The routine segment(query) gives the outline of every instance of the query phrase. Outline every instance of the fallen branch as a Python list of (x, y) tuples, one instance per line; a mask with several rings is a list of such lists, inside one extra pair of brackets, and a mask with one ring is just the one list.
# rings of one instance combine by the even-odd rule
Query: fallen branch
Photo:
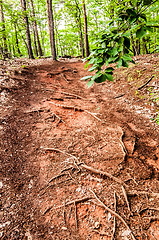
[(114, 211), (107, 207), (97, 196), (93, 190), (90, 190), (90, 191), (94, 196), (98, 202), (99, 202), (102, 207), (103, 207), (109, 212), (113, 215), (117, 217), (126, 227), (130, 232), (133, 239), (133, 240), (137, 240), (136, 239), (133, 234), (130, 228), (123, 218), (118, 214)]
[(138, 90), (140, 90), (146, 86), (154, 77), (154, 74), (147, 82), (138, 88)]

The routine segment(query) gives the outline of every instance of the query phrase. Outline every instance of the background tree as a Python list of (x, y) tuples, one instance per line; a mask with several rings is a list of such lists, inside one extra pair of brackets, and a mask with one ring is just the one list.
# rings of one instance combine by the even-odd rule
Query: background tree
[(56, 55), (55, 40), (54, 25), (53, 15), (52, 4), (52, 0), (47, 0), (47, 11), (48, 17), (49, 33), (50, 39), (51, 51), (53, 60), (56, 60)]
[(24, 21), (26, 25), (26, 32), (27, 46), (29, 58), (33, 58), (32, 59), (34, 58), (32, 49), (31, 40), (30, 30), (29, 26), (29, 22), (27, 14), (26, 1), (27, 0), (21, 0), (21, 4), (23, 12), (23, 15)]

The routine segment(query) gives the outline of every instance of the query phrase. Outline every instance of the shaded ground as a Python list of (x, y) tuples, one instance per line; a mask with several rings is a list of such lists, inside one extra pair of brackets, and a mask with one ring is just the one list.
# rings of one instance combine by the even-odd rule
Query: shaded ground
[[(30, 61), (18, 60), (11, 63), (2, 63), (1, 68), (0, 93), (1, 91), (0, 128), (1, 142), (0, 142), (2, 174), (0, 185), (2, 199), (0, 203), (1, 208), (0, 237), (4, 239), (74, 239), (101, 239), (105, 240), (112, 239), (159, 239), (159, 145), (159, 133), (157, 121), (158, 112), (158, 97), (159, 57), (155, 55), (141, 56), (136, 59), (136, 65), (132, 65), (129, 69), (119, 69), (115, 71), (114, 83), (105, 82), (88, 89), (86, 83), (79, 80), (88, 73), (84, 69), (84, 64), (76, 60), (54, 62), (48, 59)], [(140, 89), (153, 75), (155, 77), (145, 86)]]

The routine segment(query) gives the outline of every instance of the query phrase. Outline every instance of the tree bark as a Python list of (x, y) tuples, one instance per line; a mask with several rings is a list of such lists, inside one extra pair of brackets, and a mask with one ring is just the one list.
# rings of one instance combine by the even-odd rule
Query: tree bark
[(40, 41), (39, 36), (37, 25), (37, 23), (35, 19), (35, 13), (33, 0), (31, 0), (32, 12), (34, 19), (34, 26), (36, 38), (38, 47), (38, 51), (40, 56), (44, 56), (43, 55), (42, 49)]
[(85, 47), (86, 57), (88, 57), (90, 53), (89, 48), (88, 34), (87, 23), (87, 16), (86, 11), (85, 0), (82, 0), (83, 13), (84, 17), (84, 33), (85, 43)]
[(17, 33), (17, 29), (15, 21), (14, 23), (15, 37), (17, 50), (19, 55), (22, 56), (21, 51), (20, 53), (19, 42)]
[(80, 50), (82, 58), (84, 57), (84, 50), (83, 35), (82, 31), (81, 18), (81, 11), (78, 4), (77, 0), (75, 0), (76, 8), (76, 12), (77, 10), (76, 15), (76, 17), (77, 21), (76, 19), (79, 28), (79, 32), (80, 42)]
[(29, 58), (34, 59), (32, 48), (31, 43), (31, 38), (29, 24), (28, 17), (26, 13), (26, 0), (21, 0), (21, 4), (23, 12), (23, 15), (24, 21), (26, 25), (26, 35), (27, 43), (27, 47)]
[(51, 51), (53, 60), (56, 60), (56, 54), (55, 41), (54, 26), (53, 15), (52, 4), (52, 0), (46, 0), (47, 2), (47, 13), (48, 17), (49, 33), (50, 39)]

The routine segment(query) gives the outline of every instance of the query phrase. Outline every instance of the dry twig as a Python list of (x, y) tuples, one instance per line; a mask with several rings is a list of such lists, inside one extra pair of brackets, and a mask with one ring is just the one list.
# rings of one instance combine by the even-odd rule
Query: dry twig
[(130, 206), (127, 195), (125, 188), (122, 186), (121, 186), (125, 200), (128, 207), (128, 210), (131, 212)]
[[(113, 231), (111, 239), (112, 240), (116, 239), (115, 238), (116, 224), (116, 216), (114, 216), (114, 222), (113, 227)], [(117, 205), (116, 192), (114, 192), (114, 207), (115, 213), (117, 210)]]
[(75, 212), (75, 219), (76, 225), (76, 229), (78, 229), (78, 225), (77, 212), (77, 207), (76, 202), (74, 202)]
[(86, 100), (86, 99), (78, 95), (66, 92), (60, 92), (63, 94), (75, 97), (78, 99), (81, 99)]
[(85, 110), (81, 108), (74, 106), (69, 106), (65, 105), (57, 104), (53, 102), (48, 102), (55, 105), (56, 106), (61, 107), (65, 109), (73, 109), (75, 111), (85, 112), (89, 114), (95, 118), (99, 121), (101, 121), (101, 119), (96, 116), (98, 113), (94, 113), (90, 112), (87, 110)]
[(154, 74), (148, 81), (138, 88), (138, 90), (140, 90), (146, 86), (154, 77)]
[(128, 191), (127, 194), (131, 196), (136, 195), (143, 195), (141, 194), (146, 195), (159, 198), (159, 193), (150, 192), (142, 191), (132, 190), (134, 191)]
[(136, 239), (133, 234), (130, 228), (123, 218), (118, 214), (114, 211), (107, 207), (97, 196), (93, 190), (90, 190), (90, 191), (94, 196), (98, 202), (99, 202), (102, 207), (103, 207), (113, 215), (117, 217), (126, 227), (131, 233), (131, 235), (133, 239), (133, 240), (137, 240)]

